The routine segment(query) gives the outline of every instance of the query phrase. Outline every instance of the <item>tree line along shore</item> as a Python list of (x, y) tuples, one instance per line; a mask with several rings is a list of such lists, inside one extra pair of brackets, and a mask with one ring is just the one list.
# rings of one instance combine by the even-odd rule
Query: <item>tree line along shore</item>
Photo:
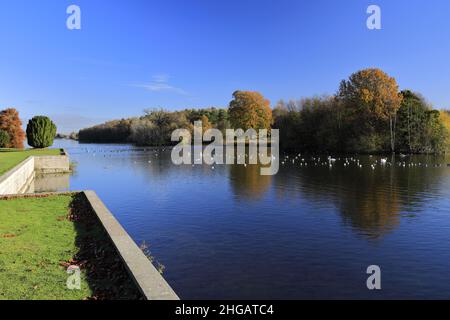
[(379, 69), (371, 68), (358, 71), (340, 83), (336, 94), (328, 96), (318, 96), (299, 100), (279, 101), (272, 108), (270, 102), (257, 92), (249, 91), (235, 91), (228, 108), (189, 109), (169, 112), (163, 109), (148, 109), (139, 117), (110, 121), (103, 124), (81, 130), (72, 136), (82, 142), (99, 143), (132, 143), (142, 146), (154, 146), (171, 145), (171, 134), (175, 129), (184, 128), (193, 129), (193, 122), (199, 120), (203, 121), (203, 129), (216, 128), (223, 131), (227, 129), (280, 129), (280, 147), (285, 150), (296, 150), (304, 152), (375, 153), (401, 152), (406, 153), (444, 153), (449, 149), (450, 111), (436, 109), (420, 94), (411, 90), (400, 90), (395, 79)]

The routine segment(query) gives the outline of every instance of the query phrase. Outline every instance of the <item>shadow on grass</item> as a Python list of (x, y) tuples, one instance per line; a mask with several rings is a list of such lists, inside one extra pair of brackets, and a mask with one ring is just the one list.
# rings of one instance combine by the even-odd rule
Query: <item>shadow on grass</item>
[(4, 148), (0, 148), (0, 153), (18, 152), (21, 152), (26, 150), (24, 149), (16, 149)]
[(39, 151), (37, 152), (41, 151), (42, 152), (52, 150), (58, 150), (62, 151), (64, 149), (58, 148), (54, 148), (48, 147), (50, 148), (26, 148), (22, 149), (8, 148), (0, 148), (0, 153), (13, 153), (11, 152), (18, 153), (22, 152)]
[(108, 235), (85, 198), (84, 193), (74, 194), (70, 209), (69, 220), (73, 222), (77, 233), (76, 244), (79, 250), (72, 260), (67, 262), (68, 265), (78, 266), (81, 270), (85, 272), (87, 281), (93, 294), (89, 299), (98, 300), (140, 300), (144, 298), (137, 288), (127, 271), (122, 260), (118, 254)]

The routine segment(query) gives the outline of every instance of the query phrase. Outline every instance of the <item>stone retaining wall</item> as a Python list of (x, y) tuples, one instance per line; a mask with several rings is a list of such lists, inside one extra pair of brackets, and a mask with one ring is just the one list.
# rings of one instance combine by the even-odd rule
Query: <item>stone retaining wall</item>
[(70, 171), (70, 162), (68, 154), (62, 150), (61, 155), (57, 156), (38, 156), (34, 157), (35, 159), (35, 171), (43, 173), (66, 173)]
[(35, 172), (48, 173), (66, 173), (70, 171), (70, 166), (69, 157), (65, 151), (61, 149), (61, 155), (57, 156), (31, 156), (9, 171), (1, 176), (0, 177), (0, 195), (15, 194), (20, 194), (25, 193), (28, 189), (28, 187), (34, 178)]
[(27, 187), (34, 178), (35, 166), (35, 161), (34, 157), (29, 157), (24, 161), (11, 170), (6, 173), (0, 177), (0, 195), (14, 194), (18, 194), (26, 192)]

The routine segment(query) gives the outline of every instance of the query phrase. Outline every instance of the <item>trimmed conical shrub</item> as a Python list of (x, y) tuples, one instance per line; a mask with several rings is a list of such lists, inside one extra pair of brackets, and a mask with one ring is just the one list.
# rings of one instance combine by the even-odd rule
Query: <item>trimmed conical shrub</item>
[(0, 148), (5, 148), (9, 145), (10, 141), (10, 138), (8, 133), (4, 130), (1, 130), (0, 128)]
[(43, 116), (34, 116), (29, 122), (26, 130), (28, 142), (29, 145), (35, 148), (46, 148), (52, 145), (55, 137), (57, 128), (55, 124), (47, 117)]

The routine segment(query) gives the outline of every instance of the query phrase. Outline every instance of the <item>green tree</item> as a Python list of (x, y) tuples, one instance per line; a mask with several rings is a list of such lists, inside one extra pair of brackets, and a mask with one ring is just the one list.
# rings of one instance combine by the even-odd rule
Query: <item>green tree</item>
[(223, 132), (225, 132), (225, 130), (229, 128), (229, 119), (227, 110), (223, 109), (220, 109), (218, 113), (216, 127)]
[(425, 130), (424, 129), (425, 139), (424, 144), (425, 148), (424, 152), (429, 153), (442, 153), (446, 151), (446, 147), (447, 137), (448, 133), (445, 126), (440, 117), (440, 114), (438, 110), (427, 110), (427, 122)]
[(178, 119), (177, 114), (168, 112), (162, 109), (146, 109), (144, 111), (146, 115), (144, 118), (152, 123), (152, 141), (146, 144), (160, 146), (164, 145), (169, 144), (172, 131), (179, 127), (177, 123)]
[(5, 148), (9, 145), (10, 141), (10, 138), (8, 133), (4, 130), (1, 130), (0, 128), (0, 148)]
[(269, 100), (265, 99), (260, 93), (249, 91), (237, 91), (233, 93), (234, 99), (230, 102), (229, 111), (229, 118), (233, 128), (246, 130), (252, 128), (256, 130), (263, 129), (270, 129), (273, 122), (271, 109)]
[(129, 141), (129, 137), (131, 133), (131, 124), (134, 119), (123, 119), (117, 120), (109, 121), (103, 124), (97, 125), (90, 128), (86, 128), (79, 131), (78, 135), (79, 141), (83, 142), (98, 143), (124, 143)]
[(397, 134), (398, 138), (397, 144), (398, 149), (403, 152), (417, 153), (423, 151), (424, 133), (425, 127), (427, 123), (427, 111), (429, 109), (424, 100), (421, 96), (408, 90), (402, 91), (403, 100), (397, 116), (398, 120)]
[(445, 151), (446, 147), (448, 132), (445, 126), (445, 118), (438, 110), (432, 110), (432, 108), (420, 94), (414, 93), (409, 90), (402, 91), (403, 100), (397, 115), (398, 120), (397, 129), (397, 148), (399, 151), (413, 153), (440, 153)]
[(302, 127), (301, 115), (299, 111), (293, 107), (293, 103), (289, 103), (290, 108), (288, 110), (288, 105), (284, 100), (279, 100), (272, 112), (274, 121), (273, 128), (279, 129), (280, 137), (280, 145), (283, 149), (292, 150), (303, 149), (303, 137), (299, 133), (299, 131)]
[(444, 126), (446, 134), (445, 148), (445, 152), (446, 151), (450, 150), (450, 112), (447, 110), (441, 110), (440, 113), (440, 118)]
[(52, 145), (55, 137), (57, 128), (55, 124), (47, 117), (43, 116), (36, 116), (29, 120), (26, 131), (27, 135), (28, 144), (35, 148), (46, 148)]
[(296, 131), (301, 137), (303, 148), (309, 151), (330, 152), (341, 151), (342, 145), (342, 140), (346, 138), (342, 136), (340, 118), (340, 110), (338, 102), (334, 97), (315, 97), (301, 100), (299, 103), (301, 107), (300, 108), (301, 126)]

